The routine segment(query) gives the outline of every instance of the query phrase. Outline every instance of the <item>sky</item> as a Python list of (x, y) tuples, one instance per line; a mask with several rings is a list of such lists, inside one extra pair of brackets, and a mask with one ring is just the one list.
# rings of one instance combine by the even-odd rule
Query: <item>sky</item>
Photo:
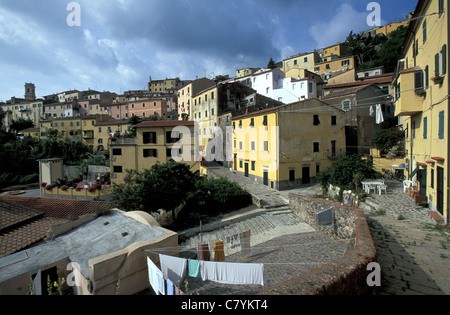
[[(366, 19), (374, 11), (366, 9), (372, 1), (360, 0), (143, 0), (79, 0), (74, 2), (67, 0), (0, 0), (0, 101), (6, 101), (14, 97), (24, 98), (24, 83), (34, 83), (36, 87), (36, 97), (40, 97), (73, 89), (107, 91), (121, 94), (125, 91), (146, 89), (150, 75), (153, 80), (178, 77), (182, 80), (192, 80), (203, 77), (213, 78), (218, 75), (235, 76), (235, 70), (250, 67), (266, 67), (271, 57), (277, 62), (299, 53), (309, 52), (344, 41), (351, 31), (356, 33), (373, 28)], [(379, 0), (381, 25), (404, 20), (415, 8), (418, 0)]]

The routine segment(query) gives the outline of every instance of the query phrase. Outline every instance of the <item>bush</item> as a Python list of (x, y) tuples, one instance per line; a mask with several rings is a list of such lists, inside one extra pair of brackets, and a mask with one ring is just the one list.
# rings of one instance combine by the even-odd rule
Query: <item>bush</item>
[(358, 155), (348, 155), (340, 157), (332, 166), (330, 166), (327, 170), (322, 172), (317, 175), (317, 180), (326, 191), (330, 184), (341, 188), (341, 191), (351, 189), (357, 189), (362, 181), (366, 179), (378, 178), (382, 175), (374, 169), (372, 161), (362, 159), (362, 157)]

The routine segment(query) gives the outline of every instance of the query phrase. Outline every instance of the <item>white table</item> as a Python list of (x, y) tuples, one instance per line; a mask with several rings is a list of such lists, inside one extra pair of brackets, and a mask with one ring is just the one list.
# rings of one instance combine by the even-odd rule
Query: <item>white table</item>
[(380, 190), (381, 185), (384, 185), (384, 181), (381, 179), (376, 179), (374, 180), (368, 180), (361, 182), (362, 185), (364, 190), (366, 193), (370, 193), (370, 188), (371, 186), (375, 187), (375, 191), (379, 193), (381, 196), (381, 188)]

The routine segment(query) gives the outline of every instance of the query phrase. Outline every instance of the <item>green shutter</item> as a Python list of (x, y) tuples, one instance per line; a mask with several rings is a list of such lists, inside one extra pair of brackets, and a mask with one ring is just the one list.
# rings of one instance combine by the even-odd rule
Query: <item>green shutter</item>
[(440, 57), (439, 59), (439, 53), (435, 55), (435, 76), (439, 76), (440, 75), (439, 68), (440, 60), (439, 62)]
[(442, 49), (442, 59), (443, 67), (442, 65), (443, 73), (441, 74), (446, 74), (447, 62), (447, 47), (445, 44)]
[(426, 116), (423, 120), (423, 138), (426, 139), (427, 139), (427, 118)]
[(439, 114), (439, 139), (444, 139), (444, 111), (441, 111)]

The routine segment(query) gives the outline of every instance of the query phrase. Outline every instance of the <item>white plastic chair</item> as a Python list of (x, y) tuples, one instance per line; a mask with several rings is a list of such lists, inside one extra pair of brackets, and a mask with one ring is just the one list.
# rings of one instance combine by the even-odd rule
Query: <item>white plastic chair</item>
[(404, 179), (403, 184), (404, 193), (406, 193), (406, 191), (413, 183), (413, 182), (409, 180), (405, 180)]
[(387, 185), (383, 184), (381, 185), (379, 185), (379, 195), (381, 195), (381, 191), (382, 193), (383, 189), (386, 195)]

